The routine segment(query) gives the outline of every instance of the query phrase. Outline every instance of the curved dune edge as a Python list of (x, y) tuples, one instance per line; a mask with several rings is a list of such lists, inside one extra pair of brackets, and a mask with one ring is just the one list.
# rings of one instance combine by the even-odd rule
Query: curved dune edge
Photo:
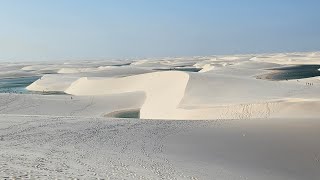
[[(78, 78), (73, 77), (67, 80), (59, 76), (45, 76), (28, 87), (28, 89), (51, 91), (55, 91), (60, 90), (72, 95), (81, 96), (99, 96), (112, 95), (135, 92), (143, 92), (146, 96), (141, 106), (140, 113), (140, 119), (170, 119), (181, 120), (185, 119), (194, 120), (223, 119), (244, 119), (267, 118), (280, 118), (284, 117), (297, 118), (311, 117), (309, 118), (319, 117), (320, 113), (316, 107), (320, 107), (320, 100), (314, 99), (311, 102), (306, 99), (289, 99), (269, 100), (264, 102), (256, 103), (245, 102), (241, 104), (237, 103), (223, 106), (217, 105), (202, 106), (198, 104), (190, 107), (182, 102), (182, 99), (190, 98), (188, 94), (187, 85), (194, 86), (188, 73), (179, 71), (165, 71), (159, 72), (149, 73), (118, 78), (109, 78), (105, 77), (101, 78), (94, 77), (92, 78), (88, 77)], [(120, 99), (121, 102), (126, 101), (130, 104), (137, 100), (129, 99)], [(122, 110), (117, 105), (109, 104), (115, 111)], [(106, 98), (105, 103), (110, 103)]]
[(53, 75), (49, 74), (51, 75), (45, 75), (39, 79), (28, 86), (26, 88), (27, 90), (32, 91), (44, 91), (48, 92), (52, 91), (57, 92), (63, 92), (70, 86), (72, 82), (76, 81), (79, 77), (65, 76), (57, 75)]
[(170, 71), (165, 72), (156, 72), (126, 77), (118, 78), (90, 78), (84, 77), (79, 79), (71, 84), (70, 87), (65, 90), (66, 93), (79, 96), (98, 95), (106, 95), (140, 91), (145, 92), (146, 96), (145, 101), (140, 110), (140, 119), (173, 119), (178, 118), (181, 116), (178, 108), (179, 104), (183, 97), (189, 79), (189, 75), (186, 72)]
[(202, 67), (202, 68), (199, 72), (201, 73), (208, 72), (214, 69), (215, 67), (214, 66), (210, 64), (207, 64)]

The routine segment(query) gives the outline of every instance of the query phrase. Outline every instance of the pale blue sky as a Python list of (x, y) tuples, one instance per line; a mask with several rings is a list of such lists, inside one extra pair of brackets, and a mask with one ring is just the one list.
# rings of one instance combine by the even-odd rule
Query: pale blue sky
[(171, 56), (183, 56), (246, 53), (273, 52), (308, 51), (320, 50), (320, 0), (314, 0), (168, 0), (23, 0), (0, 0), (0, 60), (53, 60), (123, 58)]

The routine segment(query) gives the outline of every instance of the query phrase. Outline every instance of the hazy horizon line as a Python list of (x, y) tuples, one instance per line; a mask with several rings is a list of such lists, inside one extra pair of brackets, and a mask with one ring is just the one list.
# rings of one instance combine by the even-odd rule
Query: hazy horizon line
[(284, 54), (305, 53), (320, 53), (320, 48), (319, 50), (297, 51), (278, 51), (262, 52), (242, 53), (223, 53), (219, 54), (219, 53), (215, 54), (211, 54), (193, 55), (182, 55), (162, 56), (156, 56), (150, 57), (152, 56), (126, 57), (112, 57), (92, 58), (78, 58), (72, 59), (74, 58), (59, 59), (61, 58), (53, 59), (32, 59), (34, 60), (26, 59), (22, 60), (21, 58), (20, 60), (16, 59), (8, 60), (0, 59), (0, 62), (4, 63), (7, 62), (11, 63), (12, 62), (52, 62), (54, 61), (59, 62), (63, 61), (67, 62), (78, 61), (102, 61), (123, 60), (140, 60), (146, 59), (144, 60), (152, 59), (156, 59), (177, 58), (187, 58), (204, 57), (225, 56), (236, 56), (253, 55), (251, 56), (258, 55), (263, 55), (270, 54), (268, 55), (280, 54)]

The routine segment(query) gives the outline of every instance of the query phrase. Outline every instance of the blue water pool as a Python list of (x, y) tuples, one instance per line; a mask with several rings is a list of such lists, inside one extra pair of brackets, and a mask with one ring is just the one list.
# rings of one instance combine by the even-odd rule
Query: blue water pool
[(281, 81), (282, 80), (286, 80), (299, 79), (315, 77), (320, 76), (320, 70), (319, 72), (320, 66), (320, 65), (293, 65), (295, 66), (290, 66), (278, 68), (268, 69), (272, 72), (259, 76), (259, 78), (264, 79)]
[(0, 79), (0, 93), (21, 93), (25, 94), (30, 92), (25, 88), (40, 78), (39, 76), (33, 76), (31, 77), (26, 77), (8, 78), (4, 78)]

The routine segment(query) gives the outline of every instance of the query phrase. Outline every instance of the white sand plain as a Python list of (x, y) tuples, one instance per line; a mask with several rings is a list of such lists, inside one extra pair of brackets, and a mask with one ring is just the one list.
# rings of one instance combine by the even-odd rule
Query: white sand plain
[[(5, 63), (0, 65), (0, 78), (11, 78), (31, 76), (42, 77), (27, 87), (28, 91), (67, 93), (54, 95), (4, 93), (0, 94), (0, 178), (16, 178), (65, 179), (69, 178), (92, 179), (98, 178), (111, 179), (268, 179), (320, 179), (320, 124), (319, 120), (320, 110), (320, 77), (312, 77), (297, 79), (263, 79), (267, 74), (279, 72), (270, 69), (295, 65), (320, 65), (320, 52), (291, 53), (173, 58), (104, 61)], [(135, 114), (130, 119), (116, 118), (125, 115)]]

